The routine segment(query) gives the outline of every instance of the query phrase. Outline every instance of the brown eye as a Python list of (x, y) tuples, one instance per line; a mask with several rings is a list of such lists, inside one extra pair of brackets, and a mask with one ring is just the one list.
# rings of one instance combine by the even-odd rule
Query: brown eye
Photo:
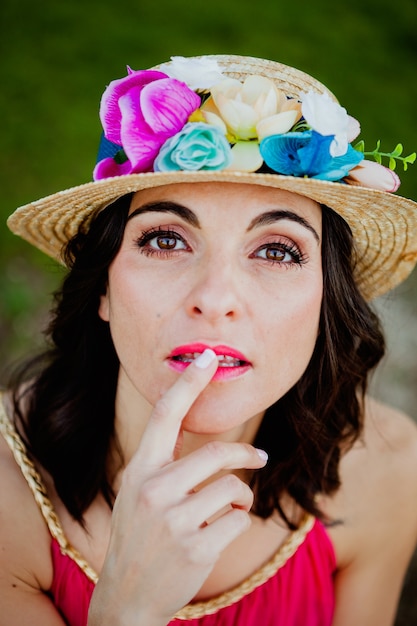
[(156, 238), (156, 243), (158, 247), (162, 250), (171, 250), (175, 248), (177, 243), (177, 239), (175, 237), (165, 236), (161, 236)]
[(290, 263), (293, 259), (292, 255), (283, 245), (268, 245), (259, 250), (258, 256), (265, 259), (269, 261), (280, 263), (281, 262)]
[(270, 247), (265, 250), (265, 258), (269, 260), (276, 261), (284, 261), (286, 255), (285, 251), (279, 248), (274, 248)]
[(175, 231), (158, 229), (156, 230), (153, 229), (141, 235), (143, 236), (136, 241), (137, 245), (142, 249), (145, 254), (168, 254), (172, 252), (175, 253), (182, 250), (187, 250), (188, 246), (182, 237)]
[(299, 266), (306, 262), (307, 258), (294, 243), (288, 243), (272, 242), (259, 247), (251, 256), (262, 259), (278, 266), (283, 266), (287, 267), (295, 266)]

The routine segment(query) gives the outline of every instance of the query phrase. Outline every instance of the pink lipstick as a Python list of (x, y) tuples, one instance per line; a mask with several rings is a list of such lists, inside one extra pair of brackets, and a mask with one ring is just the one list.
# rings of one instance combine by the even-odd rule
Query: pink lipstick
[(172, 351), (168, 358), (169, 366), (176, 371), (181, 372), (185, 370), (195, 358), (207, 348), (211, 348), (216, 354), (219, 362), (217, 370), (212, 380), (215, 381), (226, 380), (238, 377), (250, 369), (251, 364), (242, 353), (232, 348), (223, 345), (211, 346), (200, 343), (194, 343), (185, 345), (179, 346)]

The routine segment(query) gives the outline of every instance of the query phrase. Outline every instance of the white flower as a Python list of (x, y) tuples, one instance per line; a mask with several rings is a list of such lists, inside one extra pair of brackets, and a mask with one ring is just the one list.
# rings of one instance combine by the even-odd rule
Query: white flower
[(192, 90), (207, 90), (211, 88), (213, 84), (223, 79), (224, 77), (217, 60), (205, 57), (197, 58), (187, 58), (180, 56), (172, 56), (170, 62), (161, 65), (159, 69), (171, 77), (186, 83)]
[(321, 94), (312, 91), (301, 95), (302, 107), (302, 112), (305, 119), (312, 129), (324, 136), (331, 135), (336, 135), (330, 147), (330, 154), (335, 157), (344, 155), (348, 148), (348, 144), (359, 134), (360, 130), (359, 122), (352, 117), (348, 115), (346, 109), (333, 100), (325, 93)]
[(254, 172), (262, 166), (263, 162), (263, 158), (261, 155), (258, 142), (254, 141), (238, 141), (231, 149), (232, 162), (227, 169), (229, 170), (247, 172)]
[(229, 133), (238, 140), (247, 140), (261, 138), (269, 134), (288, 132), (301, 115), (292, 101), (288, 100), (282, 91), (278, 89), (272, 81), (262, 76), (252, 75), (246, 78), (243, 83), (235, 79), (224, 79), (211, 88), (211, 97), (203, 104), (202, 109), (203, 115), (208, 112), (221, 118), (226, 125)]

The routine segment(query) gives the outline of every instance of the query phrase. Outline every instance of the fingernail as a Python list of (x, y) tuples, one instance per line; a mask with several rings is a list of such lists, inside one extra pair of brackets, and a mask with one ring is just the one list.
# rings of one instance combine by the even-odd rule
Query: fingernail
[(214, 351), (210, 349), (205, 349), (204, 352), (199, 355), (195, 360), (195, 364), (198, 368), (203, 369), (207, 368), (215, 359), (217, 359), (216, 355)]
[(257, 452), (259, 457), (260, 457), (262, 461), (267, 462), (268, 458), (268, 456), (267, 452), (262, 449), (256, 449)]

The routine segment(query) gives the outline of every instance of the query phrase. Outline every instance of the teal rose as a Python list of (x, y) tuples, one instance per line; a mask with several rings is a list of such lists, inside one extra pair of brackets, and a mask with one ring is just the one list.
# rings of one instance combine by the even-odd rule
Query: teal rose
[(217, 127), (198, 122), (199, 123), (187, 123), (181, 131), (164, 143), (154, 163), (154, 171), (172, 171), (221, 170), (227, 168), (232, 162), (231, 147), (222, 131)]

